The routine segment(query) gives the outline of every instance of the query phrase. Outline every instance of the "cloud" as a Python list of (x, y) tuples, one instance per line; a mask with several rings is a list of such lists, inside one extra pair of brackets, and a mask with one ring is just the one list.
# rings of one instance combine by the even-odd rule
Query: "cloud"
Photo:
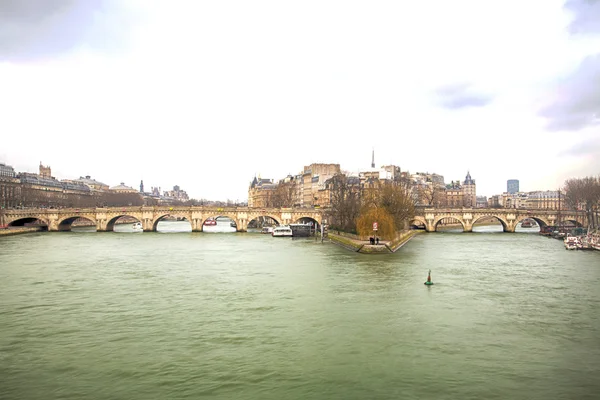
[(132, 14), (126, 11), (117, 0), (1, 0), (0, 5), (0, 61), (10, 61), (14, 62), (33, 61), (64, 54), (77, 47), (84, 46), (103, 51), (113, 51), (123, 47), (128, 29), (133, 21)]
[(600, 34), (600, 0), (567, 0), (564, 7), (573, 14), (573, 18), (569, 27), (570, 34)]
[(547, 129), (554, 131), (571, 130), (579, 130), (597, 124), (600, 116), (600, 73), (600, 53), (585, 58), (574, 72), (555, 87), (548, 103), (540, 111), (540, 115), (548, 120)]
[(438, 104), (445, 108), (454, 110), (455, 109), (460, 109), (474, 107), (483, 107), (489, 104), (493, 100), (492, 96), (477, 92), (471, 89), (471, 85), (467, 83), (458, 84), (441, 87), (436, 90), (436, 95), (438, 99)]
[[(600, 146), (600, 137), (591, 137), (561, 152), (558, 156), (568, 156), (580, 158), (584, 158), (589, 157), (600, 166)], [(600, 174), (600, 167), (598, 171)]]

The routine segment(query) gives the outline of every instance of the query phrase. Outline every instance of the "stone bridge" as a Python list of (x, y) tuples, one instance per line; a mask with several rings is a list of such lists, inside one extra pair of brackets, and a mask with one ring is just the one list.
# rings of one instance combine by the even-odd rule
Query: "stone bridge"
[(561, 210), (559, 215), (558, 210), (520, 209), (502, 209), (476, 208), (446, 209), (422, 208), (417, 210), (414, 217), (410, 222), (411, 225), (420, 224), (424, 225), (427, 232), (435, 232), (439, 223), (443, 219), (452, 219), (461, 224), (464, 232), (472, 232), (473, 226), (479, 219), (486, 217), (494, 217), (498, 219), (502, 225), (504, 232), (514, 232), (517, 225), (523, 220), (527, 218), (533, 219), (538, 223), (540, 227), (557, 225), (557, 221), (565, 222), (569, 221), (579, 226), (585, 226), (587, 223), (585, 212), (581, 211), (573, 211)]
[(260, 217), (270, 217), (280, 224), (286, 225), (297, 222), (302, 219), (310, 219), (320, 225), (323, 219), (323, 212), (317, 209), (305, 208), (260, 208), (238, 207), (186, 206), (157, 206), (143, 207), (114, 207), (79, 209), (75, 208), (55, 209), (15, 209), (3, 210), (3, 223), (10, 226), (21, 226), (32, 223), (47, 227), (48, 231), (69, 231), (73, 222), (79, 218), (87, 219), (96, 225), (96, 230), (100, 232), (112, 231), (117, 220), (122, 217), (131, 217), (139, 221), (142, 225), (144, 232), (151, 232), (156, 231), (158, 223), (166, 217), (176, 217), (183, 218), (191, 223), (192, 231), (201, 232), (205, 221), (209, 218), (228, 217), (236, 223), (238, 232), (246, 232), (249, 222)]

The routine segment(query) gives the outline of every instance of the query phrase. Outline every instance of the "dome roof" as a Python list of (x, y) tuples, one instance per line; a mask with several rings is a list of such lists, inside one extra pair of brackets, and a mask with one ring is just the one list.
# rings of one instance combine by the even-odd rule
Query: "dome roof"
[(110, 190), (118, 190), (123, 191), (127, 190), (132, 191), (137, 191), (131, 187), (127, 186), (122, 182), (121, 181), (120, 185), (115, 186), (111, 187), (110, 186)]

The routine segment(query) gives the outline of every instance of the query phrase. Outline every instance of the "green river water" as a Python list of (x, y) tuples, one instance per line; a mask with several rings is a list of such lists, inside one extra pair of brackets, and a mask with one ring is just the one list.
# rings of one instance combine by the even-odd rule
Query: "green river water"
[[(562, 242), (532, 234), (477, 233), (440, 233), (419, 235), (393, 255), (363, 255), (311, 239), (274, 238), (261, 234), (169, 233), (102, 233), (66, 232), (31, 234), (0, 238), (0, 399), (504, 399), (600, 399), (600, 252), (566, 251)], [(422, 285), (430, 268), (435, 286)]]

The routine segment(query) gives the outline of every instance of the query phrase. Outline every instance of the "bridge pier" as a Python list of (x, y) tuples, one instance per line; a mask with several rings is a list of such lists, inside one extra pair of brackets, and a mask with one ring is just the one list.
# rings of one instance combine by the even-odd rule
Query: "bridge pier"
[(514, 222), (516, 221), (508, 221), (508, 223), (507, 224), (503, 224), (503, 231), (509, 233), (515, 233), (517, 223)]
[(236, 229), (237, 232), (247, 232), (247, 229), (248, 221), (244, 219), (240, 219), (236, 224), (237, 228)]
[(202, 218), (193, 218), (191, 221), (192, 228), (192, 232), (203, 232), (203, 226), (204, 220), (203, 222)]

